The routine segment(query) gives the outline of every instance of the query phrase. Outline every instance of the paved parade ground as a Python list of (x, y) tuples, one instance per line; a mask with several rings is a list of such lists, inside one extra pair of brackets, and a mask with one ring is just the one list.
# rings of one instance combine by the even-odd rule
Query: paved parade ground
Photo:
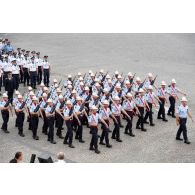
[[(117, 70), (125, 75), (130, 71), (140, 77), (143, 81), (149, 71), (158, 76), (156, 83), (158, 86), (163, 79), (168, 84), (172, 78), (176, 79), (178, 87), (187, 93), (188, 102), (193, 116), (195, 117), (195, 34), (0, 34), (0, 37), (7, 37), (16, 50), (17, 47), (41, 52), (41, 56), (48, 55), (52, 68), (51, 82), (55, 77), (56, 79), (67, 78), (68, 73), (74, 75), (79, 72), (84, 73), (90, 70), (96, 72), (102, 68), (111, 75)], [(25, 122), (24, 132), (26, 136), (25, 138), (18, 136), (15, 126), (15, 116), (10, 118), (8, 129), (11, 134), (6, 134), (0, 131), (0, 162), (7, 162), (12, 158), (16, 151), (23, 151), (25, 162), (29, 162), (32, 153), (39, 155), (45, 154), (51, 156), (55, 159), (58, 152), (63, 151), (68, 162), (195, 162), (195, 124), (189, 119), (187, 124), (189, 140), (192, 141), (190, 145), (175, 140), (175, 136), (177, 129), (175, 119), (168, 117), (169, 122), (157, 121), (156, 116), (156, 111), (154, 108), (154, 117), (155, 127), (145, 126), (149, 131), (143, 132), (134, 128), (138, 117), (134, 117), (133, 130), (136, 136), (135, 138), (123, 134), (124, 129), (121, 129), (121, 138), (123, 142), (119, 143), (114, 140), (109, 139), (114, 148), (110, 149), (103, 146), (99, 146), (101, 153), (98, 155), (89, 150), (89, 145), (91, 136), (88, 129), (84, 128), (84, 140), (86, 141), (83, 145), (76, 140), (72, 141), (76, 148), (72, 149), (63, 144), (63, 140), (56, 138), (57, 144), (55, 145), (49, 143), (46, 136), (41, 133), (42, 121), (40, 118), (38, 134), (40, 140), (36, 141), (32, 139), (32, 132), (27, 129), (27, 122)], [(21, 87), (18, 89), (22, 92), (27, 89)], [(3, 119), (0, 116), (0, 125)], [(65, 134), (66, 126), (62, 134)], [(127, 123), (123, 120), (123, 124)], [(166, 107), (170, 106), (167, 103)]]

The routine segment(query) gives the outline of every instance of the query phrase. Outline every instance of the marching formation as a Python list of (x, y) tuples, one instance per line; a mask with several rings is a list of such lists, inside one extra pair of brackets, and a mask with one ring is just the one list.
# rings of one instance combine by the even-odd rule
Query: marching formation
[[(158, 108), (157, 119), (168, 123), (166, 115), (175, 118), (179, 127), (175, 140), (183, 140), (180, 136), (183, 132), (184, 144), (189, 144), (186, 125), (187, 119), (187, 115), (193, 120), (188, 108), (187, 103), (186, 94), (177, 87), (175, 79), (172, 79), (168, 87), (164, 80), (159, 87), (155, 83), (157, 76), (154, 77), (152, 73), (148, 73), (144, 81), (130, 72), (126, 75), (121, 74), (116, 70), (112, 76), (109, 72), (102, 70), (94, 74), (90, 69), (88, 73), (83, 74), (79, 73), (75, 76), (68, 75), (68, 79), (57, 81), (55, 78), (49, 87), (50, 64), (47, 60), (48, 56), (44, 56), (44, 60), (41, 60), (39, 52), (29, 52), (18, 49), (18, 52), (9, 51), (2, 54), (3, 58), (1, 69), (3, 72), (4, 83), (10, 84), (10, 80), (13, 79), (16, 87), (12, 89), (12, 94), (10, 95), (9, 90), (3, 94), (0, 106), (3, 122), (1, 129), (6, 133), (9, 133), (8, 128), (9, 117), (10, 113), (16, 115), (15, 125), (18, 129), (18, 133), (21, 137), (25, 137), (23, 126), (26, 117), (34, 140), (39, 140), (38, 131), (40, 126), (39, 122), (40, 118), (43, 120), (42, 133), (46, 135), (50, 143), (55, 144), (54, 134), (64, 141), (63, 143), (73, 149), (74, 138), (81, 143), (86, 143), (83, 139), (83, 133), (88, 133), (83, 131), (83, 126), (87, 127), (91, 136), (91, 141), (88, 148), (99, 155), (99, 145), (104, 145), (108, 148), (112, 148), (110, 142), (110, 138), (118, 142), (122, 142), (121, 138), (122, 128), (127, 136), (135, 137), (133, 130), (133, 122), (137, 117), (136, 128), (146, 133), (146, 125), (154, 126), (153, 113), (153, 107)], [(18, 89), (20, 82), (29, 85), (29, 76), (30, 75), (31, 86), (28, 86), (28, 92), (21, 94)], [(180, 100), (179, 93), (183, 96), (181, 99), (181, 105), (176, 109), (176, 101)], [(7, 71), (11, 61), (12, 67), (18, 66), (17, 73), (14, 69)], [(169, 99), (170, 105), (167, 114), (165, 106)], [(64, 138), (62, 132), (64, 128), (64, 123), (66, 126), (66, 134)], [(110, 129), (112, 121), (115, 129)], [(44, 73), (44, 82), (42, 82), (42, 73)], [(36, 83), (40, 86), (36, 89)], [(15, 90), (15, 97), (12, 96)]]

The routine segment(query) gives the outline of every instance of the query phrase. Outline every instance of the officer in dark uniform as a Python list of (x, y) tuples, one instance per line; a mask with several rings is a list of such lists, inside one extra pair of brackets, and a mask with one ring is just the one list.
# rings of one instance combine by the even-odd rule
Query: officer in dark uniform
[(5, 91), (7, 91), (8, 97), (8, 99), (12, 105), (13, 98), (13, 95), (14, 91), (16, 88), (15, 80), (13, 79), (12, 74), (10, 71), (8, 74), (8, 78), (5, 79)]

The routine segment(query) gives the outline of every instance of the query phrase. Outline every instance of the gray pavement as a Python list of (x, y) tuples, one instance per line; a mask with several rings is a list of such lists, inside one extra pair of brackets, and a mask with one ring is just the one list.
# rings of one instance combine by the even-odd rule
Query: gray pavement
[[(136, 72), (139, 77), (144, 78), (149, 71), (159, 75), (157, 80), (157, 84), (164, 79), (167, 83), (173, 78), (175, 78), (179, 87), (187, 92), (189, 101), (189, 105), (194, 116), (195, 116), (195, 92), (194, 88), (195, 84), (195, 34), (8, 34), (6, 35), (11, 41), (15, 48), (20, 47), (31, 50), (40, 51), (42, 55), (49, 54), (49, 59), (52, 64), (52, 78), (65, 78), (69, 73), (73, 75), (80, 71), (83, 73), (91, 69), (95, 72), (102, 68), (111, 72), (117, 70), (125, 74), (129, 71)], [(111, 139), (112, 149), (108, 149), (104, 147), (100, 146), (101, 154), (97, 155), (89, 150), (90, 135), (88, 129), (84, 129), (84, 134), (85, 144), (81, 144), (74, 140), (75, 149), (71, 149), (63, 145), (61, 140), (56, 137), (57, 145), (48, 144), (46, 136), (41, 133), (41, 127), (39, 130), (40, 141), (34, 141), (30, 132), (27, 128), (27, 123), (25, 123), (25, 130), (26, 137), (22, 138), (17, 135), (17, 131), (14, 126), (15, 122), (15, 116), (10, 118), (9, 126), (10, 134), (5, 134), (0, 131), (0, 162), (8, 162), (13, 156), (16, 151), (23, 151), (25, 156), (25, 162), (28, 162), (32, 153), (39, 155), (45, 154), (50, 155), (55, 159), (56, 155), (59, 151), (64, 151), (66, 156), (67, 161), (72, 162), (195, 162), (195, 126), (189, 119), (188, 124), (188, 132), (191, 145), (186, 145), (181, 142), (175, 141), (175, 135), (177, 127), (174, 119), (170, 118), (168, 123), (164, 123), (156, 120), (156, 110), (154, 115), (156, 127), (148, 127), (148, 132), (141, 132), (134, 129), (136, 136), (135, 138), (130, 137), (123, 134), (123, 130), (121, 130), (122, 143), (117, 143)], [(134, 118), (134, 128), (136, 123), (137, 118)], [(0, 37), (5, 36), (5, 34), (0, 34)], [(42, 126), (42, 121), (40, 120), (40, 127)], [(2, 121), (0, 116), (0, 125)]]

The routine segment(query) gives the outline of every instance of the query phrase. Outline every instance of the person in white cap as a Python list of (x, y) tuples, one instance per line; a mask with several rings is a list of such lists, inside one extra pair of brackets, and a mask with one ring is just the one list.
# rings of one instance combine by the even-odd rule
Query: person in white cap
[(16, 116), (16, 122), (18, 129), (18, 134), (22, 137), (24, 137), (25, 136), (23, 132), (23, 125), (25, 117), (26, 106), (24, 100), (23, 102), (23, 97), (20, 95), (18, 95), (18, 101), (15, 106)]
[(44, 87), (45, 87), (44, 83), (40, 83), (39, 88), (36, 94), (36, 96), (40, 99), (41, 98), (44, 91)]
[(29, 65), (29, 72), (31, 84), (31, 87), (34, 89), (36, 89), (37, 78), (38, 68), (35, 62), (35, 58), (33, 57), (31, 57), (31, 63)]
[(158, 98), (160, 99), (159, 108), (157, 119), (161, 119), (165, 122), (167, 122), (168, 121), (165, 116), (165, 103), (167, 103), (167, 99), (166, 96), (167, 94), (166, 85), (165, 81), (163, 81), (161, 82), (161, 86), (162, 87), (158, 88), (157, 93)]
[(136, 115), (135, 111), (137, 111), (138, 115), (140, 114), (138, 109), (136, 105), (134, 100), (133, 99), (133, 95), (131, 93), (127, 93), (125, 100), (123, 102), (122, 106), (123, 108), (129, 116), (131, 118), (125, 117), (126, 121), (127, 119), (127, 124), (125, 128), (125, 132), (124, 133), (133, 137), (136, 136), (133, 134), (132, 127), (133, 119), (134, 115)]
[(30, 80), (29, 69), (30, 62), (29, 64), (28, 56), (26, 53), (24, 56), (23, 62), (23, 66), (22, 64), (21, 69), (24, 75), (24, 87), (25, 87), (27, 83), (27, 86), (31, 85), (29, 83)]
[(126, 81), (130, 82), (130, 83), (132, 86), (134, 82), (134, 78), (136, 74), (136, 72), (134, 75), (130, 72), (129, 72), (125, 80), (126, 83)]
[[(100, 120), (101, 122), (105, 123), (103, 119), (102, 120), (97, 112), (98, 109), (97, 108), (94, 104), (91, 108), (91, 113), (88, 118), (88, 120), (90, 128), (90, 132), (92, 135), (91, 139), (90, 146), (89, 150), (94, 151), (96, 151), (94, 152), (98, 154), (101, 152), (98, 149), (98, 124)], [(104, 125), (108, 128), (107, 124)]]
[(41, 114), (42, 112), (43, 120), (42, 133), (46, 135), (47, 135), (48, 127), (48, 122), (45, 112), (45, 110), (48, 104), (47, 101), (48, 97), (47, 93), (43, 93), (42, 102), (41, 100), (40, 109)]
[(56, 141), (54, 139), (54, 126), (55, 116), (55, 112), (52, 112), (54, 105), (52, 99), (49, 98), (47, 101), (47, 106), (45, 110), (45, 113), (47, 118), (49, 131), (48, 134), (48, 141), (52, 143), (52, 144), (56, 144)]
[(130, 119), (130, 118), (123, 108), (122, 107), (120, 103), (120, 99), (117, 95), (116, 97), (113, 97), (113, 100), (111, 99), (112, 100), (111, 111), (114, 117), (113, 118), (114, 124), (114, 128), (111, 139), (116, 139), (117, 142), (122, 142), (122, 140), (120, 138), (120, 127), (123, 127), (121, 123), (121, 113), (122, 113)]
[(83, 126), (82, 124), (84, 119), (84, 115), (87, 119), (88, 117), (88, 116), (85, 110), (85, 103), (82, 98), (78, 96), (76, 99), (77, 102), (76, 105), (74, 105), (75, 120), (73, 121), (76, 123), (76, 127), (77, 131), (76, 132), (75, 139), (78, 139), (80, 143), (84, 143), (85, 141), (83, 139)]
[[(146, 109), (146, 113), (144, 118), (144, 122), (145, 124), (149, 124), (150, 121), (150, 126), (154, 126), (155, 125), (153, 121), (153, 110), (152, 112), (153, 105), (157, 108), (156, 100), (158, 103), (162, 103), (161, 102), (157, 95), (153, 92), (153, 88), (150, 84), (147, 89), (147, 92), (145, 94), (145, 98), (147, 102), (150, 109), (148, 109), (150, 110)], [(147, 120), (149, 117), (149, 123)]]
[(36, 64), (38, 68), (37, 81), (38, 85), (41, 83), (43, 74), (43, 59), (40, 58), (40, 52), (36, 52), (35, 61)]
[(48, 56), (44, 56), (43, 65), (42, 69), (43, 67), (44, 81), (45, 86), (49, 87), (50, 80), (48, 79), (50, 79), (51, 65), (48, 61)]
[[(112, 146), (109, 142), (109, 132), (110, 132), (109, 128), (110, 122), (110, 117), (114, 117), (111, 112), (110, 107), (109, 109), (109, 104), (108, 100), (104, 100), (103, 102), (103, 106), (100, 109), (99, 114), (100, 118), (104, 120), (108, 127), (108, 129), (104, 123), (102, 123), (102, 133), (100, 139), (100, 143), (98, 144), (102, 145), (106, 145), (106, 147), (111, 148)], [(104, 143), (104, 138), (105, 140), (106, 143)]]
[(56, 120), (57, 130), (56, 135), (61, 139), (65, 138), (62, 135), (63, 125), (64, 121), (63, 117), (64, 118), (62, 114), (65, 107), (65, 102), (64, 97), (60, 94), (57, 101), (56, 110), (56, 116), (55, 114)]
[(174, 119), (175, 117), (175, 104), (176, 102), (179, 98), (177, 94), (179, 93), (185, 96), (186, 96), (186, 94), (180, 90), (180, 89), (176, 87), (176, 80), (174, 79), (172, 79), (170, 86), (169, 85), (167, 92), (168, 90), (169, 96), (170, 105), (167, 115), (172, 116)]
[(101, 102), (102, 104), (105, 100), (109, 101), (110, 97), (109, 90), (106, 88), (104, 88), (102, 97), (101, 98)]
[(0, 108), (3, 121), (1, 129), (6, 133), (9, 133), (8, 129), (7, 131), (9, 119), (9, 111), (11, 111), (10, 102), (8, 101), (8, 97), (6, 93), (3, 94), (3, 98), (0, 102)]
[(124, 84), (125, 84), (125, 85), (122, 90), (123, 90), (123, 93), (126, 94), (131, 92), (132, 86), (131, 84), (127, 79)]
[(144, 129), (144, 111), (147, 110), (149, 111), (150, 109), (148, 104), (144, 96), (145, 92), (142, 88), (140, 89), (139, 90), (139, 94), (136, 98), (135, 103), (136, 101), (136, 107), (137, 105), (140, 114), (139, 114), (137, 123), (136, 124), (136, 129), (141, 129), (141, 131), (147, 131), (145, 127)]
[(74, 108), (70, 100), (67, 100), (66, 105), (66, 110), (65, 108), (63, 112), (64, 114), (64, 119), (66, 124), (67, 130), (64, 140), (64, 142), (62, 143), (69, 145), (70, 148), (75, 148), (73, 144), (72, 145), (73, 139), (73, 126), (72, 128), (73, 122), (73, 117), (75, 113), (74, 112)]
[(39, 137), (37, 135), (37, 131), (39, 122), (39, 118), (40, 110), (39, 112), (40, 105), (38, 103), (38, 98), (35, 96), (33, 96), (32, 100), (32, 104), (30, 106), (29, 110), (31, 117), (30, 116), (32, 128), (33, 138), (35, 140), (39, 140)]
[(146, 91), (150, 85), (154, 87), (156, 90), (157, 88), (155, 84), (155, 83), (157, 76), (154, 78), (152, 73), (148, 73), (147, 78), (144, 83), (143, 89), (144, 88)]
[(119, 95), (121, 92), (121, 87), (119, 83), (117, 83), (112, 93), (112, 97), (119, 96)]
[(69, 100), (70, 100), (73, 105), (74, 105), (76, 104), (76, 100), (77, 94), (76, 90), (72, 90), (70, 97), (66, 98)]
[(84, 89), (84, 87), (85, 87), (83, 82), (80, 82), (77, 88), (76, 89), (78, 95), (81, 95), (83, 93)]
[(190, 144), (190, 141), (188, 140), (187, 131), (186, 122), (187, 124), (187, 117), (189, 116), (191, 119), (193, 123), (194, 121), (191, 114), (189, 110), (189, 108), (187, 104), (187, 100), (186, 97), (182, 97), (181, 101), (181, 105), (178, 106), (176, 113), (176, 121), (178, 126), (179, 124), (179, 128), (176, 135), (176, 140), (180, 140), (182, 141), (183, 139), (180, 138), (182, 132), (183, 134), (184, 142), (184, 143), (189, 144)]
[(15, 97), (13, 99), (12, 105), (15, 106), (15, 104), (16, 104), (18, 100), (18, 96), (20, 93), (20, 92), (16, 90), (15, 93)]
[(15, 81), (15, 86), (16, 90), (18, 90), (20, 81), (19, 80), (19, 76), (20, 68), (17, 63), (16, 58), (12, 59), (12, 63), (11, 61), (12, 65), (12, 75)]
[(137, 77), (135, 82), (133, 83), (132, 90), (134, 93), (135, 94), (139, 93), (140, 85), (142, 84), (141, 81), (140, 77)]
[(96, 94), (98, 93), (94, 93), (93, 92), (92, 97), (89, 103), (89, 107), (91, 110), (91, 108), (94, 104), (97, 108), (99, 105), (99, 101), (100, 103), (99, 96)]

